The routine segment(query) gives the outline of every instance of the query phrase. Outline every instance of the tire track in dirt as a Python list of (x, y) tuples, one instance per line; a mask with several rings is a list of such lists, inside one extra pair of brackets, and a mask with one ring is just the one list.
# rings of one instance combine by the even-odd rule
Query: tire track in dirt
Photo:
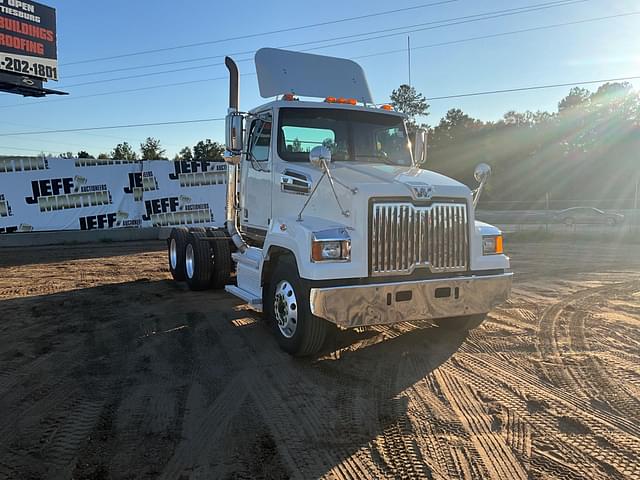
[[(424, 375), (426, 371), (431, 371), (435, 365), (433, 361), (437, 358), (449, 355), (440, 353), (445, 349), (443, 345), (449, 344), (449, 349), (453, 350), (462, 339), (448, 338), (436, 329), (426, 325), (400, 324), (393, 331), (394, 335), (400, 332), (407, 334), (427, 329), (422, 334), (429, 338), (429, 343), (414, 347), (412, 351), (404, 353), (398, 372), (398, 379), (414, 378), (418, 380), (402, 392), (407, 400), (406, 417), (411, 421), (419, 448), (422, 453), (422, 459), (434, 474), (442, 478), (480, 478), (487, 475), (482, 460), (474, 448), (467, 431), (449, 404), (433, 374)], [(398, 391), (403, 389), (398, 384)]]
[[(640, 450), (640, 438), (615, 429), (609, 422), (604, 423), (597, 415), (599, 413), (586, 404), (586, 410), (593, 410), (588, 413), (556, 395), (535, 382), (529, 383), (518, 374), (508, 372), (495, 366), (491, 359), (484, 361), (476, 357), (464, 355), (464, 359), (457, 358), (453, 365), (444, 365), (444, 370), (461, 381), (471, 386), (488, 398), (495, 399), (522, 418), (533, 418), (530, 424), (532, 434), (544, 438), (552, 438), (556, 440), (549, 448), (568, 457), (566, 461), (558, 460), (567, 465), (599, 465), (602, 473), (623, 475), (632, 474), (640, 475), (640, 466), (635, 458)], [(532, 466), (539, 451), (532, 447)], [(583, 473), (573, 467), (573, 472), (578, 478), (582, 478)], [(536, 399), (532, 404), (531, 396)]]
[(518, 460), (499, 434), (492, 431), (490, 420), (484, 411), (480, 401), (467, 386), (461, 383), (453, 376), (444, 371), (437, 370), (433, 374), (440, 385), (445, 396), (460, 420), (469, 432), (470, 438), (476, 450), (480, 454), (489, 477), (495, 479), (525, 479), (529, 478)]
[(198, 430), (182, 440), (165, 466), (159, 478), (170, 480), (180, 478), (185, 471), (192, 470), (201, 463), (201, 459), (206, 451), (213, 445), (223, 445), (225, 441), (225, 435), (228, 431), (232, 420), (239, 410), (247, 396), (243, 374), (239, 374), (229, 383), (224, 391), (219, 394), (215, 402), (204, 412)]
[[(579, 373), (577, 377), (581, 378), (587, 396), (611, 407), (621, 416), (635, 421), (640, 425), (640, 400), (627, 391), (626, 382), (620, 380), (608, 370), (601, 360), (590, 353), (592, 349), (587, 339), (585, 328), (586, 319), (590, 317), (590, 312), (593, 306), (593, 297), (589, 296), (577, 303), (577, 309), (569, 314), (569, 344), (573, 352), (583, 353), (586, 357), (580, 363), (570, 368)], [(630, 287), (635, 290), (639, 284), (632, 284), (622, 289), (616, 289), (617, 294), (626, 290)], [(598, 294), (598, 297), (603, 296), (609, 297), (613, 290)]]
[[(354, 404), (353, 385), (345, 385), (337, 376), (332, 374), (331, 367), (321, 369), (305, 360), (297, 360), (280, 351), (272, 344), (256, 350), (248, 338), (246, 330), (239, 330), (245, 347), (239, 354), (245, 358), (244, 364), (250, 364), (250, 373), (245, 380), (246, 387), (254, 401), (262, 419), (268, 427), (276, 443), (280, 455), (292, 478), (333, 478), (339, 480), (347, 480), (365, 478), (382, 478), (386, 476), (384, 466), (366, 448), (355, 448), (356, 444), (365, 446), (372, 439), (361, 431), (378, 431), (380, 426), (371, 423), (371, 410), (376, 404), (371, 402), (372, 397), (365, 399), (365, 405)], [(368, 386), (380, 388), (382, 384), (369, 376)], [(379, 390), (388, 391), (392, 377), (384, 376), (385, 387)], [(268, 329), (267, 324), (258, 324), (255, 328)], [(340, 419), (347, 419), (347, 424), (340, 423)], [(397, 442), (397, 436), (392, 441)]]
[[(590, 355), (584, 331), (584, 318), (591, 309), (592, 305), (601, 297), (609, 298), (617, 293), (637, 289), (638, 281), (631, 281), (581, 290), (566, 297), (545, 311), (540, 321), (538, 343), (542, 361), (541, 366), (548, 379), (558, 386), (571, 389), (573, 393), (587, 399), (595, 399), (602, 404), (609, 405), (625, 418), (640, 419), (640, 403), (626, 392), (624, 386), (608, 375), (600, 361)], [(559, 345), (561, 339), (558, 326), (561, 318), (567, 319), (565, 327), (567, 338), (562, 340), (569, 346), (569, 352), (561, 352)], [(582, 354), (585, 360), (581, 362), (574, 357), (576, 353)], [(573, 354), (574, 358), (568, 359)]]
[(375, 370), (376, 377), (370, 380), (375, 387), (371, 393), (376, 400), (377, 418), (377, 423), (380, 427), (381, 431), (372, 442), (385, 474), (391, 476), (402, 478), (425, 478), (429, 472), (426, 467), (426, 462), (416, 442), (414, 429), (406, 414), (405, 398), (398, 393), (398, 379), (402, 378), (398, 363), (390, 363)]
[[(336, 403), (331, 383), (323, 385), (289, 364), (291, 360), (287, 358), (281, 358), (276, 364), (262, 369), (261, 375), (251, 378), (248, 387), (264, 420), (268, 426), (291, 473), (294, 478), (310, 478), (317, 477), (319, 472), (326, 472), (324, 476), (332, 475), (336, 479), (380, 478), (385, 476), (384, 471), (372, 461), (371, 456), (360, 451), (354, 451), (353, 445), (361, 444), (363, 440), (357, 433), (363, 426), (355, 429), (329, 421), (335, 414)], [(258, 355), (260, 362), (273, 363), (274, 359), (266, 351)], [(293, 399), (297, 399), (293, 409), (291, 404)], [(276, 351), (277, 356), (284, 355)]]
[(421, 458), (438, 478), (472, 478), (476, 461), (468, 457), (472, 454), (467, 448), (469, 441), (467, 433), (455, 415), (433, 391), (436, 388), (430, 377), (417, 383), (404, 392), (408, 399), (407, 412), (410, 416), (420, 449), (424, 451)]

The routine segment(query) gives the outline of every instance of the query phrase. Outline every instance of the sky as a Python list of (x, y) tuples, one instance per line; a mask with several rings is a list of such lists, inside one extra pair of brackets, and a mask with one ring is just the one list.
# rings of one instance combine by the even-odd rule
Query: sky
[[(355, 59), (364, 67), (375, 102), (386, 103), (392, 90), (409, 81), (407, 37), (411, 45), (411, 84), (427, 98), (547, 84), (566, 83), (640, 75), (640, 14), (462, 42), (464, 39), (640, 11), (640, 0), (602, 0), (566, 1), (564, 5), (546, 8), (554, 0), (476, 0), (350, 1), (326, 0), (321, 3), (286, 0), (227, 2), (196, 0), (185, 2), (162, 0), (43, 0), (57, 10), (59, 82), (47, 82), (46, 87), (69, 92), (68, 97), (26, 98), (0, 92), (0, 155), (30, 155), (85, 150), (94, 155), (110, 152), (116, 144), (126, 141), (136, 147), (148, 136), (159, 138), (169, 157), (205, 138), (223, 142), (223, 121), (21, 136), (6, 135), (16, 132), (66, 129), (215, 118), (225, 117), (228, 99), (227, 72), (220, 57), (232, 54), (241, 71), (241, 109), (247, 110), (267, 101), (259, 96), (252, 52), (261, 47), (281, 47)], [(451, 107), (483, 120), (497, 120), (508, 110), (557, 110), (557, 103), (571, 87), (429, 101), (429, 116), (422, 120), (434, 126)], [(503, 10), (546, 4), (540, 10), (444, 26), (442, 21)], [(268, 32), (412, 7), (398, 12), (272, 34)], [(138, 55), (127, 54), (194, 44), (200, 45)], [(153, 73), (198, 66), (174, 73)], [(115, 55), (121, 58), (94, 61)], [(583, 87), (596, 90), (598, 84)], [(227, 40), (241, 35), (249, 38)], [(631, 81), (637, 89), (640, 81)]]

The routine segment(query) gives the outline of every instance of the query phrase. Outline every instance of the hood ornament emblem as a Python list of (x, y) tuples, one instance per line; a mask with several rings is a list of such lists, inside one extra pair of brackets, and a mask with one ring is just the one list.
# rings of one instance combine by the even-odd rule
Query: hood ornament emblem
[(434, 186), (429, 184), (424, 184), (410, 183), (406, 185), (408, 185), (412, 193), (413, 198), (417, 200), (431, 200), (435, 194), (435, 190)]

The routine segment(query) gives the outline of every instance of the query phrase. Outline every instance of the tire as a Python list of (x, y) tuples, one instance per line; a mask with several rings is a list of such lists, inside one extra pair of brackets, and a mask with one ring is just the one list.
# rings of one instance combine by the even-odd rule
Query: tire
[(271, 322), (279, 344), (282, 349), (294, 356), (306, 356), (315, 354), (322, 348), (327, 335), (328, 325), (326, 321), (311, 314), (309, 303), (309, 288), (299, 276), (295, 261), (289, 256), (279, 258), (266, 287), (266, 291), (264, 308), (265, 316)]
[(185, 251), (188, 232), (186, 228), (182, 227), (174, 227), (171, 231), (167, 241), (167, 245), (169, 269), (174, 280), (179, 281), (185, 281)]
[(476, 314), (467, 316), (439, 319), (435, 321), (436, 326), (444, 330), (455, 332), (465, 332), (479, 327), (484, 321), (486, 317), (486, 314)]
[(199, 291), (209, 289), (212, 284), (212, 275), (213, 271), (212, 256), (210, 245), (205, 233), (201, 232), (190, 232), (187, 236), (184, 258), (185, 278), (190, 289), (194, 291)]
[(232, 268), (232, 261), (228, 235), (223, 230), (209, 230), (206, 235), (210, 238), (217, 238), (217, 241), (209, 241), (210, 245), (212, 262), (211, 288), (218, 289), (224, 288), (229, 282)]

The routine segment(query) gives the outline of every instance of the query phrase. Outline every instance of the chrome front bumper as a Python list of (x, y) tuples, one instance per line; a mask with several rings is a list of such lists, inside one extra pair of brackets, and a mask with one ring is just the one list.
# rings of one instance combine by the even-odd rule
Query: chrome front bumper
[(345, 328), (369, 325), (389, 324), (407, 321), (434, 319), (486, 313), (509, 297), (513, 273), (482, 276), (473, 275), (448, 279), (441, 279), (326, 288), (311, 288), (310, 293), (310, 306), (313, 314)]

